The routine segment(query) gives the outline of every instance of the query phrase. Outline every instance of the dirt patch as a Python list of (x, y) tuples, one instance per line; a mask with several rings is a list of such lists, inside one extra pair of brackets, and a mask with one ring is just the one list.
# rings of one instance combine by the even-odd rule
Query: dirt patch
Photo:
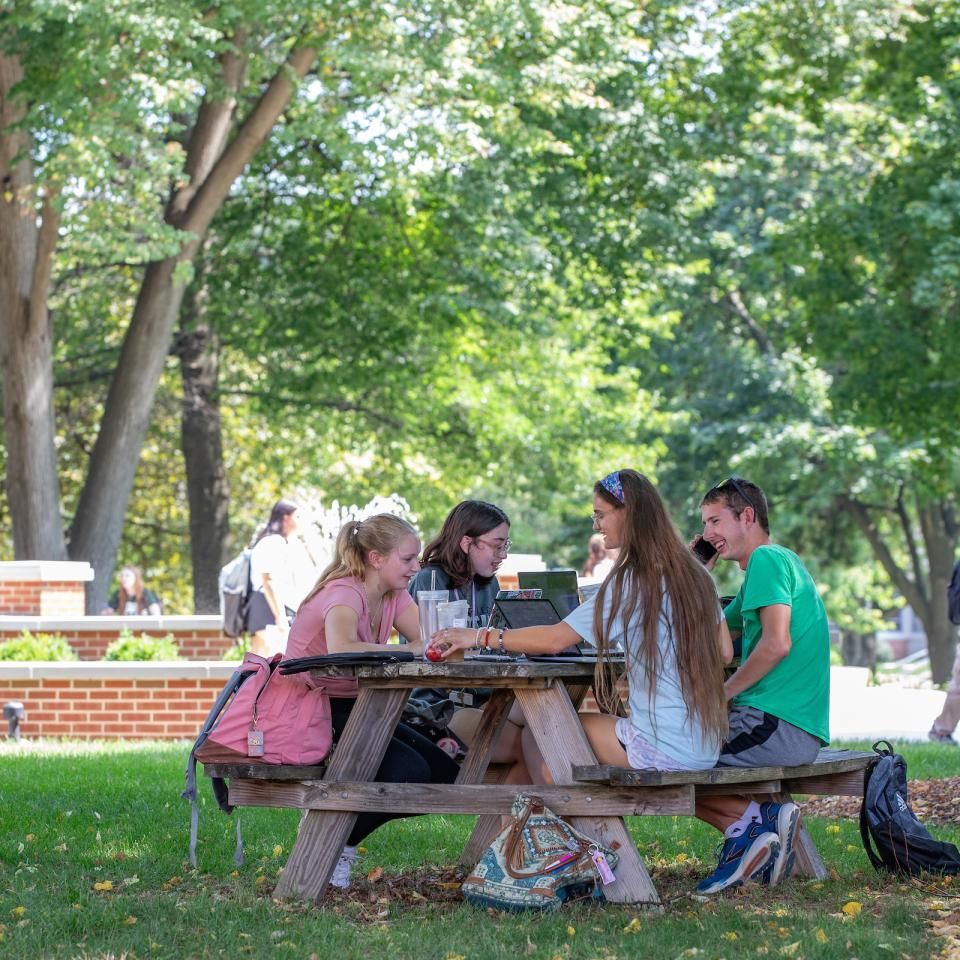
[[(921, 821), (931, 823), (960, 824), (960, 777), (932, 780), (908, 780), (908, 795), (911, 807)], [(803, 812), (808, 815), (832, 818), (858, 818), (862, 798), (856, 797), (816, 797), (802, 804)]]

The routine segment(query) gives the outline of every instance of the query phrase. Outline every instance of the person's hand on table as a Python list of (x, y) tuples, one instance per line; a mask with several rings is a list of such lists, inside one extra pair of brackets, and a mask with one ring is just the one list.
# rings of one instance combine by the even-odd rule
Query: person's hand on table
[(473, 629), (453, 627), (440, 629), (431, 637), (431, 643), (426, 655), (428, 659), (432, 659), (430, 651), (434, 650), (439, 652), (441, 659), (446, 660), (458, 650), (467, 650), (476, 646), (478, 631)]

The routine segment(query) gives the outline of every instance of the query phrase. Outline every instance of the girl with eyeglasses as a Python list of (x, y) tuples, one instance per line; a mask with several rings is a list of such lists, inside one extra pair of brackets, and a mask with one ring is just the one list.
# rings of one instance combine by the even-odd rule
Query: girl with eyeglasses
[[(469, 605), (467, 627), (475, 631), (487, 625), (500, 586), (496, 574), (511, 547), (509, 518), (501, 508), (482, 500), (465, 500), (456, 505), (447, 516), (437, 536), (424, 547), (421, 570), (409, 585), (408, 591), (415, 600), (420, 590), (448, 590), (452, 601), (465, 599)], [(469, 708), (482, 704), (490, 696), (487, 690), (462, 691), (460, 698), (469, 707), (457, 711), (448, 727), (462, 743), (471, 744), (481, 710)], [(516, 708), (503, 736), (495, 762), (516, 762), (520, 755), (520, 728), (522, 713)], [(411, 700), (444, 701), (450, 696), (447, 690), (419, 688), (411, 692)], [(446, 738), (438, 742), (453, 754), (459, 754), (458, 744)]]

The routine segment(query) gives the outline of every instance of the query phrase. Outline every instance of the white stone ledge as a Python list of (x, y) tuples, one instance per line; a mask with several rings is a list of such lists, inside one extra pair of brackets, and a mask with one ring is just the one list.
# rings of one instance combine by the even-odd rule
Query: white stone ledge
[(159, 616), (94, 616), (56, 617), (17, 615), (0, 615), (0, 632), (18, 632), (24, 630), (34, 633), (42, 632), (79, 633), (113, 633), (126, 629), (135, 634), (143, 632), (181, 633), (189, 631), (220, 631), (222, 624), (221, 615)]
[(56, 581), (67, 582), (71, 581), (83, 583), (94, 579), (94, 572), (90, 563), (79, 561), (8, 561), (0, 563), (0, 582), (11, 581)]
[(140, 661), (0, 661), (0, 680), (32, 680), (43, 679), (76, 680), (109, 679), (114, 680), (135, 679), (156, 680), (179, 679), (206, 679), (227, 680), (241, 661), (186, 661)]

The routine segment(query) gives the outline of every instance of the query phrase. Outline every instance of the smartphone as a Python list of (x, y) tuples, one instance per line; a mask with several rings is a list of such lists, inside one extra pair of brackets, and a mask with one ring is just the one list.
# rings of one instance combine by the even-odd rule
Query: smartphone
[(700, 537), (693, 547), (693, 551), (700, 561), (705, 564), (717, 553), (716, 549), (711, 543)]

